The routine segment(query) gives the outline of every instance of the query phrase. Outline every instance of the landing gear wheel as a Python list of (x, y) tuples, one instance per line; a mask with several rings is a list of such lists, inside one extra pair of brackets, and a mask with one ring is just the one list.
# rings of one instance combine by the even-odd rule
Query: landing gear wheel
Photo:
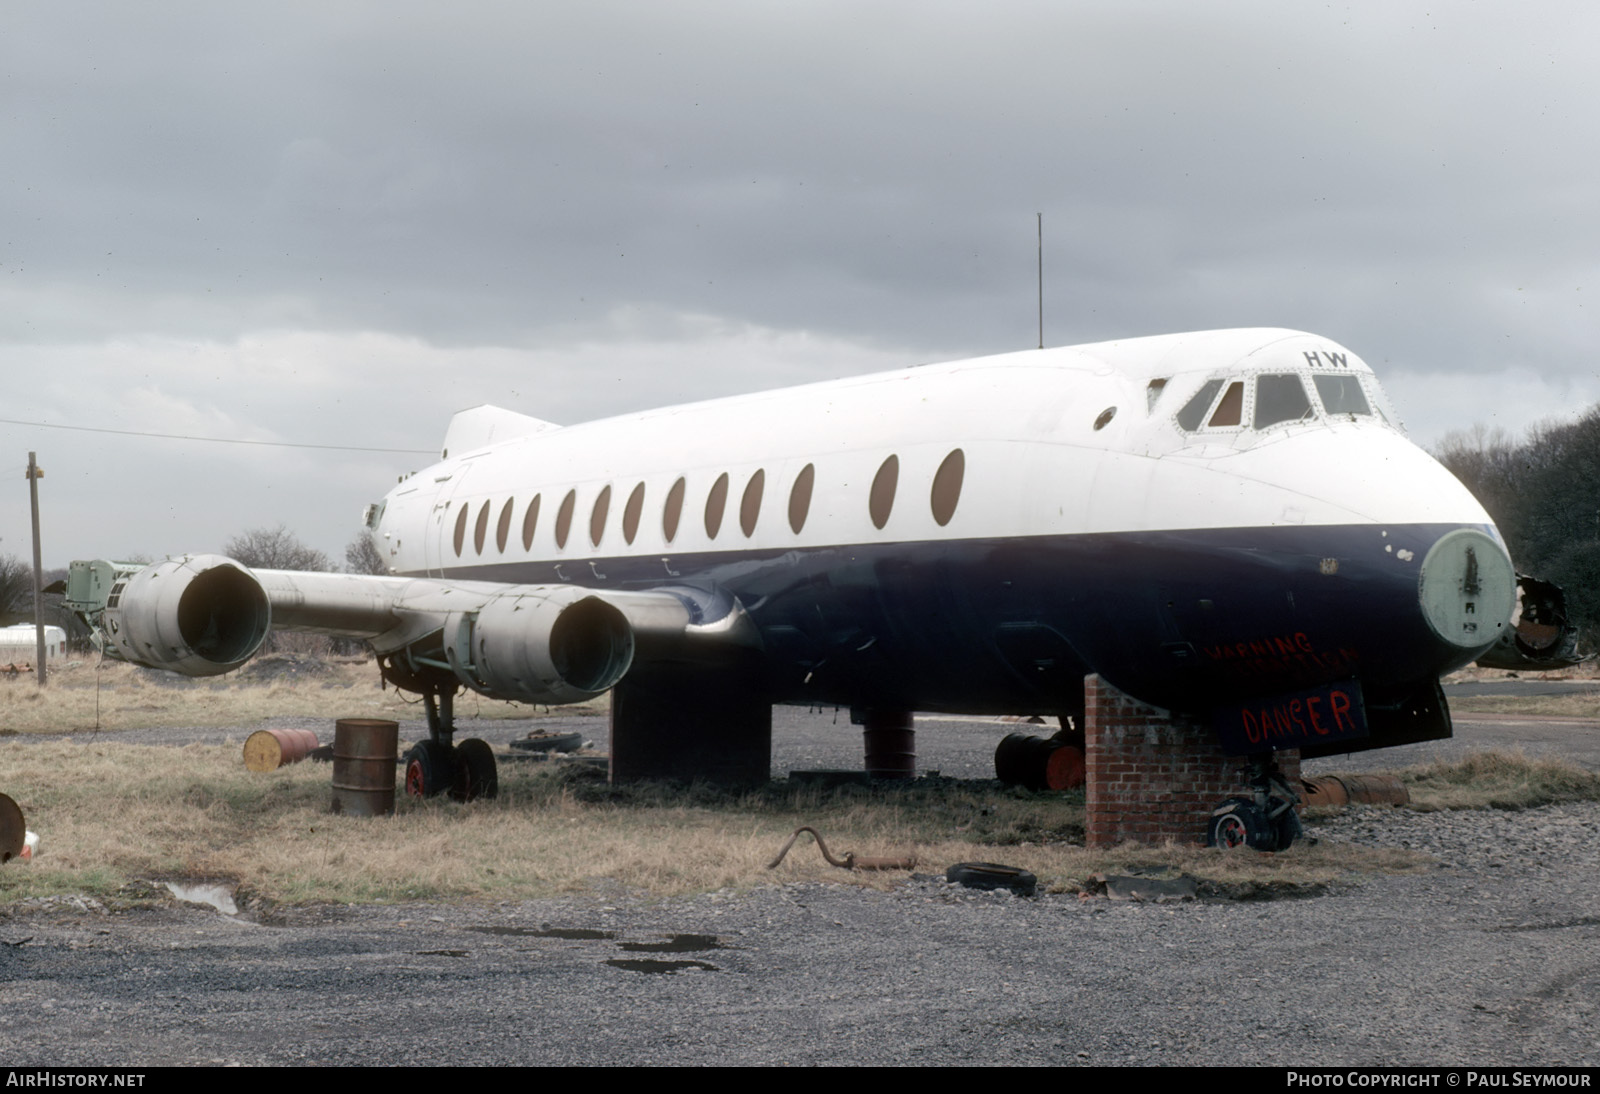
[(1251, 799), (1235, 797), (1226, 800), (1213, 811), (1208, 827), (1207, 845), (1229, 849), (1246, 845), (1255, 850), (1267, 851), (1276, 850), (1278, 835), (1261, 809)]
[(1291, 804), (1286, 806), (1278, 816), (1271, 821), (1275, 842), (1274, 850), (1288, 850), (1297, 839), (1305, 838), (1299, 818)]
[(495, 798), (498, 791), (497, 766), (490, 746), (482, 739), (467, 739), (456, 745), (454, 781), (451, 790), (451, 797), (459, 801), (471, 801), (481, 798)]
[(452, 787), (456, 767), (450, 748), (432, 739), (419, 742), (407, 753), (405, 773), (405, 793), (415, 797), (433, 797)]

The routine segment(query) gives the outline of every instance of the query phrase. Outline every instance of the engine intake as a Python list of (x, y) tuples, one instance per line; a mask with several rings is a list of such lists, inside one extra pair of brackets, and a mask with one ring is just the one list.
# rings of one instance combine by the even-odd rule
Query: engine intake
[(611, 689), (631, 666), (635, 646), (632, 628), (620, 610), (580, 588), (560, 588), (536, 593), (510, 593), (492, 598), (477, 611), (452, 613), (445, 626), (447, 657), (457, 677), (471, 689), (498, 699), (557, 704), (585, 701)]
[(268, 596), (252, 573), (236, 561), (217, 555), (196, 555), (167, 560), (135, 569), (107, 562), (74, 563), (68, 585), (68, 604), (98, 629), (107, 655), (141, 665), (196, 676), (218, 675), (239, 667), (259, 649), (271, 626), (271, 611)]

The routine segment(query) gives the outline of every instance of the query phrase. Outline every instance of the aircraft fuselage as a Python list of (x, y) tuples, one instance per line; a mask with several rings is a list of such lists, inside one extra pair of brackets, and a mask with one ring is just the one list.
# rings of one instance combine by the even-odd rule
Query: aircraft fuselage
[(737, 603), (760, 637), (762, 689), (773, 701), (958, 712), (1017, 713), (1079, 710), (1083, 675), (1097, 671), (1123, 690), (1164, 708), (1191, 709), (1355, 678), (1372, 695), (1397, 694), (1470, 661), (1503, 633), (1515, 598), (1503, 544), (1484, 510), (1448, 472), (1404, 437), (1371, 371), (1356, 355), (1324, 338), (1290, 331), (1248, 330), (1157, 337), (959, 362), (657, 410), (559, 429), (501, 412), (458, 415), (439, 463), (408, 477), (387, 496), (371, 522), (394, 575), (519, 586), (577, 585), (599, 593), (672, 590), (710, 624)]

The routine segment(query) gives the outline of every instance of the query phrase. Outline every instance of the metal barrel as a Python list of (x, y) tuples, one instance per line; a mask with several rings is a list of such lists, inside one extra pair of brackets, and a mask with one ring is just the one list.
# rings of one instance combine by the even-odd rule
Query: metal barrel
[(913, 713), (906, 711), (873, 710), (866, 711), (863, 728), (866, 772), (873, 779), (910, 779), (915, 777), (915, 739)]
[(1407, 788), (1396, 775), (1340, 775), (1339, 780), (1344, 786), (1350, 802), (1405, 805), (1409, 803), (1409, 793)]
[(1380, 774), (1326, 776), (1302, 780), (1303, 799), (1306, 806), (1342, 806), (1349, 803), (1403, 805), (1409, 803), (1409, 790), (1397, 776)]
[(301, 761), (313, 750), (320, 745), (315, 731), (296, 729), (268, 729), (255, 731), (246, 740), (243, 750), (244, 763), (248, 770), (255, 772), (269, 772), (283, 766)]
[(332, 812), (356, 816), (376, 816), (393, 814), (395, 801), (398, 740), (398, 722), (385, 720), (350, 718), (336, 721), (332, 778)]
[(996, 777), (1009, 785), (1020, 785), (1033, 790), (1062, 790), (1083, 785), (1085, 780), (1085, 760), (1082, 748), (1064, 743), (1058, 738), (1047, 738), (1014, 732), (1002, 739), (995, 752)]
[(1050, 752), (1046, 765), (1046, 786), (1051, 790), (1063, 790), (1085, 785), (1086, 779), (1085, 755), (1082, 749), (1071, 745), (1059, 745)]
[(24, 815), (15, 801), (5, 794), (0, 794), (0, 863), (7, 862), (23, 853), (27, 833)]
[(1337, 776), (1321, 776), (1302, 780), (1302, 799), (1305, 807), (1334, 806), (1342, 806), (1348, 803), (1349, 799), (1343, 783)]

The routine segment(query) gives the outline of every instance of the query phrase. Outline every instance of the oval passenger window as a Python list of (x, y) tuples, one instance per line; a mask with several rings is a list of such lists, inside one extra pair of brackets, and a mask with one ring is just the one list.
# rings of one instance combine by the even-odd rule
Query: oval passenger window
[(634, 542), (641, 517), (645, 490), (645, 485), (641, 481), (633, 490), (624, 508), (622, 527), (625, 541), (629, 546)]
[(882, 464), (875, 476), (869, 493), (869, 514), (875, 527), (881, 530), (885, 527), (891, 513), (897, 487), (898, 473), (898, 459), (896, 455), (890, 455)]
[(570, 530), (575, 507), (576, 492), (574, 488), (566, 494), (558, 510), (555, 528), (555, 539), (557, 547), (564, 549)]
[(744, 535), (748, 538), (752, 536), (757, 524), (764, 490), (764, 469), (758, 469), (751, 477), (742, 496), (740, 510), (740, 525)]
[(714, 539), (719, 532), (723, 517), (728, 493), (729, 477), (727, 473), (722, 473), (714, 483), (708, 495), (704, 515), (705, 530), (709, 538)]
[(947, 525), (953, 516), (959, 501), (964, 478), (964, 452), (959, 448), (951, 451), (940, 465), (934, 477), (931, 494), (931, 507), (934, 518), (941, 527)]
[(808, 463), (799, 473), (791, 490), (788, 509), (788, 519), (794, 533), (799, 534), (804, 526), (808, 513), (814, 486), (814, 465)]
[(536, 494), (530, 502), (525, 515), (522, 527), (522, 542), (525, 550), (531, 551), (533, 541), (537, 525), (542, 495)]
[(497, 522), (496, 533), (496, 541), (497, 549), (500, 553), (504, 553), (508, 541), (514, 506), (514, 499), (508, 498), (503, 507)]
[(608, 515), (611, 492), (611, 486), (604, 486), (595, 502), (591, 513), (590, 530), (590, 536), (592, 544), (598, 547), (602, 539), (606, 520)]
[(670, 544), (674, 539), (679, 526), (686, 487), (686, 482), (683, 477), (679, 477), (668, 492), (663, 511), (663, 530), (665, 541)]
[(491, 503), (486, 499), (480, 509), (474, 528), (474, 545), (476, 553), (481, 554), (485, 542)]

